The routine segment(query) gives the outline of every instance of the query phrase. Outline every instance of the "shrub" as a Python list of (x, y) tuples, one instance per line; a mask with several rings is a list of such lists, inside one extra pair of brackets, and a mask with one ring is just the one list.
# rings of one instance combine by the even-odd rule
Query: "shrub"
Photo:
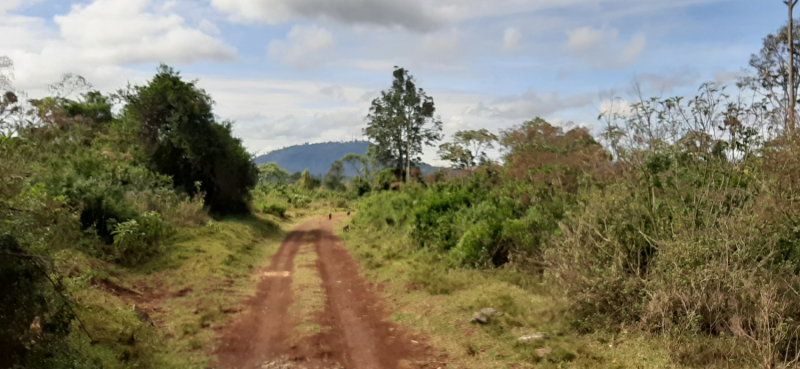
[(270, 203), (263, 204), (261, 208), (259, 209), (262, 213), (267, 214), (271, 214), (280, 217), (284, 217), (287, 210), (287, 206), (279, 203), (273, 202), (268, 202)]
[(369, 181), (360, 176), (356, 176), (351, 180), (350, 185), (350, 190), (359, 197), (363, 196), (371, 191), (371, 187)]
[(138, 192), (133, 191), (126, 193), (125, 198), (127, 202), (131, 204), (139, 213), (150, 212), (155, 212), (161, 214), (162, 218), (174, 227), (181, 227), (202, 225), (207, 223), (210, 218), (205, 207), (204, 197), (204, 193), (198, 192), (193, 196), (177, 194), (174, 190), (164, 187), (156, 188)]
[(121, 264), (128, 266), (136, 266), (141, 264), (162, 251), (161, 248), (165, 240), (172, 235), (174, 231), (170, 224), (161, 219), (160, 214), (153, 212), (149, 212), (140, 215), (135, 219), (120, 223), (115, 226), (113, 233), (114, 239), (113, 248), (108, 251), (108, 255)]
[(124, 200), (124, 190), (120, 186), (106, 185), (94, 179), (81, 180), (72, 191), (68, 191), (68, 196), (73, 199), (78, 200), (81, 208), (80, 220), (84, 229), (94, 229), (99, 237), (107, 244), (113, 243), (113, 230), (116, 224), (134, 219), (138, 213), (129, 203)]
[(312, 199), (307, 196), (299, 195), (295, 195), (292, 199), (291, 203), (294, 208), (299, 209), (308, 208), (312, 201)]
[(474, 194), (465, 189), (455, 189), (451, 191), (433, 192), (427, 194), (414, 209), (414, 221), (412, 227), (412, 236), (421, 246), (443, 250), (449, 250), (454, 247), (462, 236), (456, 226), (456, 220), (459, 211), (468, 207), (476, 201)]
[[(48, 257), (32, 254), (9, 235), (0, 235), (0, 283), (3, 287), (3, 292), (0, 296), (0, 367), (7, 368), (15, 367), (28, 368), (66, 368), (78, 363), (77, 359), (71, 349), (63, 340), (70, 332), (71, 323), (74, 318), (72, 310), (66, 305), (72, 302), (65, 300), (63, 296), (56, 293), (55, 288), (64, 288), (59, 284), (50, 284), (47, 273), (51, 269), (47, 263)], [(36, 333), (29, 327), (37, 321), (41, 331)]]

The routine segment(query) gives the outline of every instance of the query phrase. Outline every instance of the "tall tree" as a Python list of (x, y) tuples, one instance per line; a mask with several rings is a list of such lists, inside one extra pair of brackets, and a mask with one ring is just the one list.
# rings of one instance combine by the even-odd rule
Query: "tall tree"
[[(791, 22), (791, 32), (788, 24), (784, 26), (775, 33), (767, 35), (764, 39), (762, 49), (756, 54), (752, 55), (749, 64), (755, 70), (755, 75), (744, 80), (746, 84), (768, 99), (770, 104), (780, 116), (786, 130), (790, 131), (794, 129), (794, 121), (792, 117), (794, 111), (798, 88), (798, 80), (794, 75), (800, 65), (798, 55), (800, 50), (794, 37), (800, 30), (795, 22)], [(791, 36), (793, 41), (790, 46), (789, 40)]]
[(364, 155), (351, 153), (346, 155), (340, 159), (344, 164), (348, 165), (353, 168), (358, 172), (358, 175), (366, 179), (370, 179), (375, 164), (371, 158), (367, 155)]
[(327, 174), (323, 180), (323, 184), (327, 189), (334, 190), (338, 190), (343, 187), (344, 175), (344, 164), (342, 160), (336, 160), (331, 166)]
[(258, 165), (259, 177), (259, 182), (270, 183), (284, 184), (289, 180), (290, 176), (289, 172), (282, 168), (275, 162), (271, 162)]
[(375, 144), (375, 156), (382, 164), (400, 169), (407, 182), (412, 163), (420, 162), (418, 155), (422, 154), (423, 145), (432, 146), (441, 139), (442, 123), (439, 117), (435, 116), (435, 107), (433, 98), (427, 95), (422, 88), (417, 88), (415, 80), (406, 69), (395, 67), (393, 74), (394, 79), (391, 88), (381, 92), (381, 96), (373, 100), (367, 119), (368, 125), (364, 132)]
[(455, 168), (462, 169), (484, 164), (489, 162), (485, 150), (494, 148), (494, 144), (497, 140), (497, 136), (484, 129), (479, 130), (474, 130), (458, 131), (454, 136), (453, 142), (442, 144), (439, 148), (439, 154), (442, 160), (446, 160), (451, 162)]
[[(787, 29), (788, 29), (787, 41), (789, 49), (789, 79), (790, 85), (794, 85), (795, 78), (794, 71), (794, 54), (793, 9), (799, 0), (784, 0), (785, 4), (787, 4), (789, 15), (788, 25)], [(788, 125), (789, 131), (793, 133), (795, 129), (795, 107), (797, 98), (796, 97), (796, 90), (792, 88), (793, 89), (789, 89), (789, 120)]]

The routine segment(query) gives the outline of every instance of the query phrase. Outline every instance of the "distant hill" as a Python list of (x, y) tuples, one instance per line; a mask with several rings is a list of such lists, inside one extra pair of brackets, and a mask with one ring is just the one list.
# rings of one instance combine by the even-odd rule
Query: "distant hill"
[[(368, 141), (353, 141), (351, 142), (333, 142), (310, 144), (296, 145), (273, 151), (265, 155), (260, 156), (255, 159), (256, 164), (275, 162), (281, 167), (292, 173), (308, 169), (311, 175), (316, 176), (324, 176), (328, 171), (332, 163), (337, 160), (350, 153), (361, 154), (366, 154), (367, 148), (370, 144)], [(428, 174), (442, 168), (432, 166), (425, 163), (421, 163), (420, 168), (423, 174)], [(349, 166), (345, 166), (345, 175), (351, 177), (357, 174), (356, 170)]]

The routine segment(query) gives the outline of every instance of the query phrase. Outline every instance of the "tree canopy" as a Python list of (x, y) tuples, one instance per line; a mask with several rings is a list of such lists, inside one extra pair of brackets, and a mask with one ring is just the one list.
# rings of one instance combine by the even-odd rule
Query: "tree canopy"
[(259, 182), (274, 183), (281, 184), (285, 183), (289, 180), (290, 176), (289, 172), (282, 168), (275, 162), (266, 163), (258, 165), (259, 177)]
[(454, 168), (461, 169), (469, 167), (474, 167), (480, 164), (484, 164), (489, 162), (489, 158), (486, 154), (485, 150), (494, 148), (494, 144), (497, 140), (497, 136), (485, 129), (473, 130), (458, 131), (454, 136), (453, 142), (442, 144), (439, 148), (439, 154), (442, 160), (446, 160), (451, 162)]
[(232, 136), (232, 122), (216, 122), (212, 109), (213, 102), (210, 96), (192, 82), (185, 82), (177, 71), (162, 64), (154, 78), (145, 86), (130, 86), (119, 93), (125, 103), (124, 113), (140, 123), (139, 132), (145, 152), (149, 156), (151, 165), (158, 172), (172, 176), (176, 186), (191, 194), (198, 191), (196, 183), (200, 183), (200, 190), (206, 193), (207, 202), (213, 211), (220, 213), (240, 213), (248, 211), (247, 204), (249, 190), (255, 185), (258, 172), (250, 154), (246, 152), (240, 139)]
[[(755, 71), (755, 75), (745, 79), (746, 84), (755, 89), (759, 90), (769, 101), (773, 106), (786, 113), (789, 106), (790, 95), (789, 78), (789, 62), (790, 64), (788, 37), (788, 24), (784, 24), (777, 32), (768, 35), (764, 38), (762, 48), (757, 54), (753, 54), (749, 62), (750, 67)], [(794, 71), (800, 70), (800, 41), (795, 37), (793, 50), (794, 58)], [(800, 83), (800, 79), (795, 76), (793, 88), (796, 97)], [(793, 25), (794, 35), (800, 34), (800, 25)], [(783, 119), (789, 119), (787, 114)]]
[(393, 73), (394, 80), (390, 89), (381, 92), (381, 96), (373, 100), (367, 118), (368, 124), (363, 133), (375, 143), (373, 153), (375, 157), (381, 164), (402, 170), (403, 177), (407, 179), (412, 165), (420, 161), (419, 156), (422, 152), (423, 146), (433, 146), (435, 142), (441, 139), (442, 122), (435, 114), (436, 110), (433, 98), (427, 95), (423, 89), (416, 86), (416, 81), (405, 68), (396, 67)]

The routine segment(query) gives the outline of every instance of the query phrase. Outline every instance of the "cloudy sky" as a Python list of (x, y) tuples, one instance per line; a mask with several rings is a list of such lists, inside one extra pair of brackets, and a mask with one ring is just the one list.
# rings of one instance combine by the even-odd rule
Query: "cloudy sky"
[[(554, 123), (594, 126), (603, 102), (613, 97), (627, 97), (634, 77), (649, 95), (691, 94), (703, 81), (729, 82), (746, 67), (750, 55), (759, 49), (762, 38), (782, 25), (787, 14), (781, 0), (80, 0), (0, 0), (0, 55), (10, 56), (15, 63), (15, 87), (37, 96), (66, 72), (84, 75), (98, 90), (109, 92), (130, 83), (145, 83), (161, 61), (173, 66), (209, 92), (216, 101), (215, 114), (236, 121), (235, 131), (253, 154), (299, 143), (359, 138), (371, 99), (390, 85), (393, 65), (407, 67), (435, 101), (448, 135), (460, 129), (488, 128), (495, 131), (541, 115)], [(434, 148), (424, 155), (425, 161), (437, 163)]]

